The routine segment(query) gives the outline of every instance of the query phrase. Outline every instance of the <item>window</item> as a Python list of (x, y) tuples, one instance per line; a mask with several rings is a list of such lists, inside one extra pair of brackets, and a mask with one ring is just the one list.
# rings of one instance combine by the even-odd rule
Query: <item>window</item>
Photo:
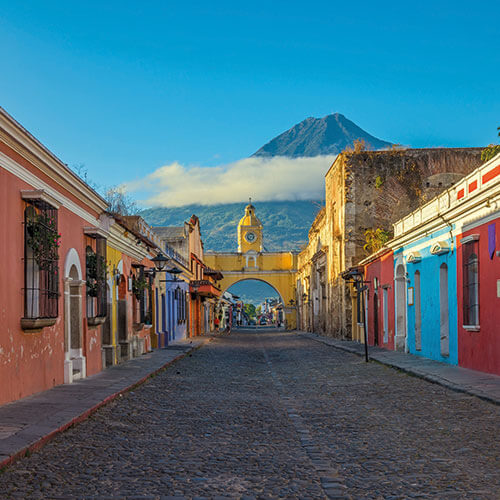
[(86, 247), (86, 292), (87, 318), (102, 318), (106, 317), (107, 311), (107, 301), (106, 284), (107, 276), (106, 253), (106, 239), (98, 236), (95, 240), (95, 251), (92, 247), (92, 243)]
[(143, 312), (143, 317), (141, 321), (142, 322), (148, 325), (152, 325), (153, 312), (152, 308), (153, 300), (153, 278), (152, 274), (148, 274), (146, 279), (147, 285), (144, 291)]
[(184, 291), (178, 286), (175, 291), (174, 297), (176, 301), (177, 307), (177, 323), (180, 324), (186, 321), (186, 295)]
[(388, 322), (389, 318), (388, 309), (388, 288), (384, 287), (383, 290), (383, 342), (386, 343), (388, 342)]
[(463, 250), (463, 321), (466, 326), (479, 326), (479, 269), (478, 246), (478, 241), (474, 240), (466, 243), (462, 246)]
[(24, 247), (25, 278), (24, 299), (25, 304), (24, 311), (24, 317), (29, 319), (48, 318), (56, 318), (58, 314), (59, 282), (58, 252), (60, 235), (58, 229), (57, 209), (46, 202), (41, 200), (30, 200), (26, 205), (24, 216), (25, 236)]
[(144, 272), (144, 267), (133, 263), (133, 271), (131, 271), (132, 291), (134, 297), (133, 302), (133, 322), (137, 324), (144, 323), (145, 318), (146, 292), (148, 285)]

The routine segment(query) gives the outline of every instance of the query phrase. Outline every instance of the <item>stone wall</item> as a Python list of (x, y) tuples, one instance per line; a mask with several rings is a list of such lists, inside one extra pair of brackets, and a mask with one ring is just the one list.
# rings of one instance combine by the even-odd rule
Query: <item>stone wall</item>
[(373, 152), (341, 153), (325, 176), (326, 198), (326, 223), (329, 233), (328, 273), (329, 299), (328, 311), (330, 323), (327, 333), (342, 338), (350, 338), (352, 300), (349, 288), (340, 276), (341, 271), (358, 264), (368, 253), (364, 250), (366, 230), (380, 228), (392, 235), (392, 224), (453, 185), (458, 180), (481, 165), (481, 148), (435, 148), (431, 149), (405, 149)]

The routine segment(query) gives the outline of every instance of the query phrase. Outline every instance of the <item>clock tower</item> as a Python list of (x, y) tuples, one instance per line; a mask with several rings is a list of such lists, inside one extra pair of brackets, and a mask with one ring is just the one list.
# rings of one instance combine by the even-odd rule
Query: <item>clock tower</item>
[(262, 252), (263, 248), (263, 227), (260, 221), (255, 214), (255, 208), (251, 203), (251, 198), (249, 203), (245, 209), (245, 214), (240, 221), (238, 225), (237, 236), (238, 234), (238, 253), (246, 253), (250, 251), (254, 253)]

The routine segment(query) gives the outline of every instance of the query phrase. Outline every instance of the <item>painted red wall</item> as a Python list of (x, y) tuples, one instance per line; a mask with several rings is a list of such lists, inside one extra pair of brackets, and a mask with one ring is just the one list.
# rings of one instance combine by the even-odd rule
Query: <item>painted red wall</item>
[[(472, 369), (500, 375), (500, 300), (497, 296), (497, 282), (500, 278), (500, 257), (495, 254), (500, 250), (500, 212), (498, 218), (477, 226), (458, 236), (457, 268), (458, 340), (458, 361), (460, 366)], [(463, 254), (460, 239), (472, 234), (479, 234), (479, 315), (480, 331), (468, 331), (463, 328)], [(488, 226), (494, 223), (496, 227), (496, 252), (491, 260), (488, 250)]]
[[(38, 332), (24, 332), (19, 325), (24, 313), (24, 229), (23, 225), (25, 204), (21, 198), (20, 191), (34, 188), (3, 168), (0, 163), (0, 212), (3, 216), (0, 226), (0, 381), (0, 405), (47, 389), (64, 382), (64, 288), (63, 284), (65, 256), (70, 248), (75, 248), (79, 256), (82, 272), (85, 280), (85, 240), (83, 229), (90, 224), (62, 206), (58, 212), (58, 229), (62, 236), (59, 252), (60, 283), (59, 314), (55, 325), (44, 328)], [(101, 334), (100, 327), (89, 331), (86, 326), (86, 320), (83, 316), (84, 327), (83, 344), (84, 353), (87, 357), (87, 375), (101, 371)], [(82, 308), (85, 316), (85, 304), (83, 300)]]
[[(369, 281), (368, 286), (368, 342), (369, 345), (374, 345), (375, 337), (374, 293), (375, 295), (374, 282), (374, 278), (377, 278), (379, 283), (378, 288), (378, 345), (387, 349), (394, 350), (394, 297), (393, 276), (394, 260), (392, 251), (388, 252), (365, 266), (365, 280)], [(384, 343), (383, 318), (383, 287), (388, 285), (388, 341)]]

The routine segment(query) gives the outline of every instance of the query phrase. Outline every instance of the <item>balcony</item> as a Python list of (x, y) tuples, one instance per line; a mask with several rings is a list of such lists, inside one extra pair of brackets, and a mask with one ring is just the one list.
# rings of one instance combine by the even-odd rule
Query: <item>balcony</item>
[(190, 292), (198, 295), (202, 297), (214, 298), (218, 298), (221, 294), (221, 290), (217, 287), (209, 280), (194, 280), (190, 282)]

